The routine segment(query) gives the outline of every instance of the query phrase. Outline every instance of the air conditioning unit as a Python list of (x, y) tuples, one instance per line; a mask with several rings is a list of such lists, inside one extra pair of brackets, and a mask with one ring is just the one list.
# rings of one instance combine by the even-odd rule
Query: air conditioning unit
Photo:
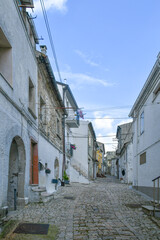
[(21, 0), (21, 4), (24, 5), (26, 5), (31, 6), (29, 5), (33, 6), (33, 0)]

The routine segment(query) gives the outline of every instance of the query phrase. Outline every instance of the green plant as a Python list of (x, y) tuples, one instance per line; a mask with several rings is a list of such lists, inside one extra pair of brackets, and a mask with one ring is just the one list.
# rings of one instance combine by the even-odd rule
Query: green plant
[(69, 180), (69, 178), (67, 174), (66, 175), (66, 171), (64, 171), (63, 178), (63, 180)]

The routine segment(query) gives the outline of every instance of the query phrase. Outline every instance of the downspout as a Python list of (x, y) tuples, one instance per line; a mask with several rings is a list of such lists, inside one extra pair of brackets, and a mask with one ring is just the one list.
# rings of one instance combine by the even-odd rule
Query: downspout
[(96, 159), (96, 140), (94, 140), (94, 150), (92, 151), (94, 151), (93, 155), (94, 161), (94, 169), (93, 178), (96, 179), (96, 164), (97, 166)]
[[(63, 114), (62, 119), (62, 128), (63, 142), (63, 157), (62, 172), (62, 179), (63, 181), (63, 177), (65, 169), (66, 156), (65, 149), (65, 114)], [(65, 100), (65, 93), (67, 89), (67, 86), (63, 87), (63, 103), (65, 107), (65, 102), (64, 104)]]

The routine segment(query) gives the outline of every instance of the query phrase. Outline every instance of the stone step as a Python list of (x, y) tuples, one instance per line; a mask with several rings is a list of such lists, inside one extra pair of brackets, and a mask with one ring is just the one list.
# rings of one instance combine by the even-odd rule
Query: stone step
[(40, 198), (42, 202), (47, 202), (53, 199), (54, 199), (54, 194), (52, 193), (42, 192)]
[(37, 187), (32, 187), (31, 190), (35, 192), (45, 192), (46, 191), (46, 187), (42, 187), (36, 186)]
[[(142, 209), (146, 214), (151, 216), (152, 214), (153, 216), (154, 210), (154, 206), (152, 206), (142, 205)], [(160, 209), (155, 207), (155, 212), (160, 212)]]
[[(160, 201), (156, 200), (155, 200), (155, 204), (158, 206), (160, 206)], [(152, 200), (151, 201), (153, 205), (154, 203), (154, 201)]]

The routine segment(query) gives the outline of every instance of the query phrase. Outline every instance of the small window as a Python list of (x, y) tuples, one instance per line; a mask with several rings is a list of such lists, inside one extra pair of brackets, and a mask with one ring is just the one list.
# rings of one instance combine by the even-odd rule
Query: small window
[(69, 103), (67, 99), (66, 102), (67, 113), (69, 113)]
[(140, 165), (147, 163), (146, 162), (146, 152), (144, 152), (144, 153), (140, 155)]
[(140, 133), (141, 135), (144, 131), (144, 112), (142, 112), (140, 116)]
[(60, 135), (60, 121), (57, 117), (57, 134)]
[(34, 117), (35, 117), (35, 88), (30, 78), (29, 79), (29, 110)]
[(159, 94), (160, 92), (160, 83), (158, 83), (158, 84), (153, 92), (153, 102)]
[(46, 120), (46, 106), (45, 102), (42, 98), (41, 96), (40, 98), (40, 116), (39, 117), (41, 122), (45, 124)]
[(0, 74), (11, 86), (12, 84), (12, 49), (10, 44), (3, 32), (1, 28), (0, 29)]

